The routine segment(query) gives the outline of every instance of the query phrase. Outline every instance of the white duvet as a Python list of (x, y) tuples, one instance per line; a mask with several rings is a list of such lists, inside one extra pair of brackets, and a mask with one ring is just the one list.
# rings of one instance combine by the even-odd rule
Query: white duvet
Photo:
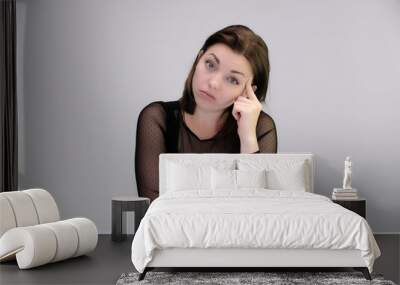
[(372, 272), (374, 260), (380, 256), (380, 252), (367, 221), (358, 215), (334, 203), (327, 197), (312, 193), (296, 191), (270, 190), (258, 188), (229, 192), (208, 193), (195, 191), (183, 191), (167, 193), (159, 197), (151, 204), (136, 233), (132, 245), (132, 261), (136, 269), (141, 273), (152, 258), (154, 249), (177, 248), (276, 248), (358, 249), (370, 272)]

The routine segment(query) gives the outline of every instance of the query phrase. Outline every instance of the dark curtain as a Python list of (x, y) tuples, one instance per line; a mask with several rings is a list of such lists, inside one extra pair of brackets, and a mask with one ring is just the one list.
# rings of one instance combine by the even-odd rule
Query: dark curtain
[(0, 192), (7, 191), (14, 191), (18, 190), (18, 152), (17, 105), (16, 82), (16, 4), (15, 0), (0, 0), (0, 61), (0, 121), (1, 141), (0, 158), (1, 162), (0, 177)]

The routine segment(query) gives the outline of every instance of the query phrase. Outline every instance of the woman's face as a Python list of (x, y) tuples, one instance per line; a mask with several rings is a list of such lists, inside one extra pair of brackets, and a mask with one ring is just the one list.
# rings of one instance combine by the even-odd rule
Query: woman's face
[(246, 58), (242, 55), (235, 53), (232, 49), (225, 45), (220, 43), (209, 47), (207, 51), (201, 55), (196, 67), (193, 77), (192, 84), (192, 88), (195, 99), (197, 105), (203, 109), (212, 110), (223, 110), (233, 104), (237, 97), (243, 94), (247, 80), (252, 80), (253, 76), (250, 64)]

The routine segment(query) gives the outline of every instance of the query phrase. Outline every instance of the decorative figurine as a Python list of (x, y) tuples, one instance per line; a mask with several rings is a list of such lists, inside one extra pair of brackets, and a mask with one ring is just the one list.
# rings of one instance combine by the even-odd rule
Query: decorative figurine
[(349, 156), (347, 156), (344, 165), (344, 172), (343, 185), (343, 189), (352, 189), (351, 184), (352, 167), (352, 163)]

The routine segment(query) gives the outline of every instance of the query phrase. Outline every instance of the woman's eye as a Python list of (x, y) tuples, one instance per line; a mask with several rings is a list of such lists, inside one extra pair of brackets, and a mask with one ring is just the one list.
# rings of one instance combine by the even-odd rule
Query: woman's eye
[[(230, 83), (236, 84), (234, 85), (238, 85), (240, 84), (238, 80), (234, 77), (229, 77), (228, 80)], [(215, 67), (213, 62), (209, 60), (205, 60), (205, 63), (207, 67), (207, 68), (211, 69), (209, 68), (213, 68)]]
[(212, 67), (210, 68), (214, 67), (214, 65), (211, 61), (207, 60), (205, 61), (207, 66), (208, 67)]
[[(240, 84), (239, 83), (237, 79), (233, 77), (231, 77), (230, 76), (229, 81), (230, 82), (235, 84), (236, 85)], [(230, 79), (234, 79), (232, 80), (230, 80)]]

